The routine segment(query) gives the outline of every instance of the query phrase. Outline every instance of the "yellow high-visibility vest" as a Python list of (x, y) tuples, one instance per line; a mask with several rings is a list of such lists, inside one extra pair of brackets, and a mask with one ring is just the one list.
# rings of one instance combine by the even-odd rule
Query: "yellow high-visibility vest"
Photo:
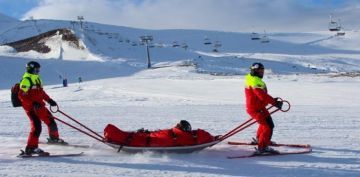
[(248, 88), (257, 88), (266, 89), (266, 85), (262, 80), (262, 79), (257, 76), (252, 76), (251, 74), (247, 74), (245, 78), (245, 87)]
[[(23, 78), (21, 82), (20, 83), (20, 89), (25, 92), (28, 92), (29, 89), (41, 88), (43, 87), (42, 82), (42, 81), (39, 75), (33, 74), (31, 74), (27, 72), (23, 75)], [(33, 85), (31, 85), (30, 81), (27, 79), (25, 78), (30, 78), (31, 80)]]

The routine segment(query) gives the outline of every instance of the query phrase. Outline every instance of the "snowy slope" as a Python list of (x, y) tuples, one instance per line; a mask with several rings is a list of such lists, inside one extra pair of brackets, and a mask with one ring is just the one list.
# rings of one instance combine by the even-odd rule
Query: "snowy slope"
[[(128, 76), (140, 70), (140, 68), (133, 67), (127, 64), (120, 61), (114, 62), (82, 61), (51, 60), (43, 60), (39, 61), (42, 66), (41, 71), (42, 77), (46, 85), (62, 83), (62, 78), (67, 78), (70, 83), (75, 83), (78, 81), (78, 77), (81, 77), (85, 81), (124, 76)], [(1, 68), (0, 73), (8, 78), (3, 80), (0, 84), (0, 89), (9, 89), (12, 85), (20, 80), (25, 71), (25, 64), (30, 61), (29, 59), (8, 57), (0, 57), (1, 64)]]
[(0, 34), (7, 30), (8, 29), (9, 29), (13, 28), (16, 24), (20, 23), (20, 21), (16, 19), (9, 17), (1, 13), (0, 14)]
[[(0, 55), (4, 56), (49, 59), (80, 60), (115, 61), (122, 61), (131, 65), (141, 63), (146, 67), (146, 58), (145, 47), (139, 43), (139, 36), (146, 35), (152, 35), (154, 39), (153, 43), (155, 47), (150, 50), (151, 57), (153, 63), (168, 62), (173, 62), (181, 60), (190, 60), (197, 64), (200, 72), (232, 75), (246, 73), (249, 63), (256, 61), (261, 61), (268, 64), (273, 73), (308, 73), (331, 72), (349, 72), (358, 71), (359, 65), (360, 52), (358, 48), (360, 36), (358, 31), (348, 31), (345, 36), (334, 36), (334, 33), (328, 32), (300, 33), (281, 33), (269, 34), (270, 43), (264, 43), (254, 40), (250, 40), (250, 34), (225, 32), (193, 30), (147, 30), (85, 22), (81, 30), (79, 22), (67, 21), (43, 20), (27, 20), (0, 35), (0, 40), (11, 42), (27, 38), (51, 30), (62, 28), (67, 28), (73, 31), (85, 48), (84, 50), (73, 49), (65, 42), (55, 37), (47, 42), (53, 50), (48, 54), (40, 54), (32, 51), (28, 52), (17, 53), (5, 46), (0, 46)], [(215, 41), (220, 41), (221, 46), (218, 53), (212, 52)], [(214, 44), (208, 45), (204, 45), (204, 37)], [(181, 46), (184, 42), (188, 45), (187, 51)], [(174, 42), (178, 43), (180, 47), (173, 47)]]
[[(358, 176), (360, 169), (359, 163), (360, 153), (358, 137), (359, 132), (358, 109), (360, 102), (352, 98), (360, 96), (358, 90), (360, 83), (359, 78), (333, 78), (317, 75), (288, 75), (275, 77), (270, 75), (264, 79), (271, 95), (283, 97), (292, 103), (292, 110), (287, 113), (275, 113), (274, 118), (276, 127), (273, 139), (281, 143), (294, 143), (311, 144), (315, 150), (312, 154), (230, 160), (226, 156), (250, 153), (253, 149), (249, 147), (236, 147), (223, 143), (197, 153), (189, 154), (168, 154), (146, 153), (135, 154), (119, 153), (112, 149), (61, 124), (60, 131), (63, 138), (73, 143), (92, 145), (90, 149), (69, 148), (41, 145), (42, 148), (54, 153), (84, 151), (86, 155), (82, 157), (77, 157), (36, 160), (38, 159), (22, 160), (14, 157), (25, 144), (28, 131), (28, 122), (21, 108), (11, 108), (7, 91), (0, 91), (0, 107), (2, 115), (0, 134), (2, 141), (0, 155), (0, 176), (109, 176), (251, 176)], [(213, 134), (223, 134), (248, 118), (244, 109), (243, 76), (230, 76), (222, 77), (193, 73), (193, 67), (169, 67), (160, 69), (143, 71), (131, 76), (87, 82), (80, 86), (72, 83), (68, 89), (56, 86), (46, 86), (46, 90), (59, 104), (61, 109), (101, 134), (107, 123), (112, 123), (125, 130), (135, 130), (142, 127), (152, 129), (169, 128), (183, 118), (192, 123), (193, 128), (204, 128)], [(234, 136), (231, 140), (249, 140), (255, 135), (256, 125)], [(42, 132), (42, 141), (47, 137), (46, 128)]]

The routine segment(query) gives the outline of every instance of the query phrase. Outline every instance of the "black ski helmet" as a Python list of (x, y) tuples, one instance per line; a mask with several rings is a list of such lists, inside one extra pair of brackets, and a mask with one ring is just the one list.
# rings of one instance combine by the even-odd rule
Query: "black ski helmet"
[(37, 62), (35, 61), (31, 61), (26, 64), (26, 68), (27, 72), (31, 74), (35, 74), (35, 69), (38, 68), (38, 69), (42, 66)]
[(263, 64), (259, 62), (256, 62), (252, 64), (250, 68), (250, 74), (253, 76), (257, 76), (261, 78), (263, 78), (263, 75), (260, 75), (259, 70), (264, 69), (265, 69)]
[(190, 132), (192, 130), (191, 126), (189, 122), (185, 120), (181, 120), (177, 125), (177, 127), (184, 131), (186, 131)]

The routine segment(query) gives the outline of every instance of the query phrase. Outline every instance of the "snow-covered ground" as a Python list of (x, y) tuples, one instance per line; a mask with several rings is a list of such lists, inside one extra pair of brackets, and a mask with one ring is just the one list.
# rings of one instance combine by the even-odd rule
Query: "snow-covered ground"
[[(187, 154), (168, 154), (146, 153), (132, 154), (120, 153), (65, 126), (60, 124), (60, 131), (63, 138), (72, 143), (92, 145), (90, 149), (69, 148), (41, 145), (43, 149), (55, 153), (84, 151), (86, 156), (50, 159), (19, 159), (14, 156), (25, 146), (29, 123), (22, 109), (10, 107), (9, 90), (0, 91), (0, 109), (2, 117), (0, 135), (2, 140), (0, 158), (0, 176), (112, 176), (175, 176), (358, 176), (360, 170), (359, 115), (359, 78), (333, 78), (317, 75), (300, 75), (278, 76), (271, 75), (265, 78), (271, 94), (288, 100), (293, 104), (289, 113), (277, 113), (273, 116), (276, 123), (276, 127), (273, 139), (278, 142), (312, 144), (314, 152), (310, 154), (230, 160), (225, 157), (232, 155), (250, 153), (251, 148), (227, 145), (225, 142), (197, 153)], [(152, 129), (169, 128), (182, 119), (189, 120), (194, 128), (203, 128), (215, 135), (225, 133), (248, 118), (244, 109), (243, 76), (215, 76), (193, 73), (193, 67), (169, 67), (161, 69), (143, 71), (131, 76), (87, 82), (80, 85), (72, 84), (67, 89), (56, 85), (46, 86), (46, 90), (59, 104), (61, 109), (100, 133), (108, 123), (112, 123), (125, 130), (135, 130), (142, 127)], [(249, 140), (255, 135), (256, 125), (234, 136), (231, 140)], [(47, 133), (45, 127), (40, 139), (45, 140)]]
[[(145, 30), (86, 22), (82, 30), (77, 22), (48, 20), (36, 20), (18, 21), (0, 16), (0, 20), (7, 25), (0, 24), (0, 40), (2, 44), (27, 38), (56, 28), (69, 28), (78, 37), (84, 49), (75, 49), (57, 35), (45, 40), (47, 45), (52, 49), (50, 53), (43, 54), (32, 51), (19, 53), (9, 46), (0, 46), (0, 116), (0, 176), (175, 176), (356, 176), (360, 175), (359, 106), (360, 71), (359, 30), (347, 31), (345, 36), (336, 36), (329, 32), (295, 33), (283, 33), (269, 34), (270, 43), (249, 40), (251, 34), (194, 30)], [(41, 74), (46, 86), (44, 90), (59, 103), (61, 109), (101, 134), (107, 124), (111, 123), (124, 130), (136, 130), (140, 128), (155, 129), (170, 128), (183, 119), (189, 120), (193, 128), (202, 128), (215, 135), (222, 135), (249, 118), (244, 110), (244, 77), (251, 63), (259, 61), (265, 64), (266, 70), (265, 82), (271, 95), (284, 98), (293, 105), (288, 113), (277, 113), (273, 116), (276, 126), (273, 140), (280, 143), (312, 144), (314, 151), (310, 154), (228, 160), (227, 156), (251, 153), (253, 147), (230, 146), (225, 142), (192, 154), (163, 154), (147, 152), (135, 154), (121, 153), (59, 123), (60, 133), (63, 138), (72, 144), (84, 144), (92, 146), (87, 149), (41, 145), (43, 149), (52, 153), (85, 152), (84, 156), (79, 157), (28, 159), (16, 159), (19, 150), (25, 146), (29, 129), (29, 122), (22, 108), (11, 107), (9, 90), (13, 84), (19, 81), (24, 71), (24, 65), (31, 60), (35, 60), (41, 63)], [(140, 35), (153, 35), (155, 47), (150, 49), (154, 69), (146, 69), (145, 47), (138, 43)], [(229, 139), (249, 141), (255, 136), (256, 126), (252, 126)], [(213, 45), (203, 45), (205, 36), (213, 41), (218, 40), (223, 44), (218, 52), (212, 52)], [(61, 87), (62, 78), (67, 78), (70, 83), (68, 88)], [(189, 48), (172, 47), (174, 41), (181, 45), (185, 42)], [(45, 126), (40, 140), (45, 141), (48, 133)], [(83, 79), (84, 83), (77, 83), (79, 77)], [(61, 115), (55, 115), (64, 119)]]

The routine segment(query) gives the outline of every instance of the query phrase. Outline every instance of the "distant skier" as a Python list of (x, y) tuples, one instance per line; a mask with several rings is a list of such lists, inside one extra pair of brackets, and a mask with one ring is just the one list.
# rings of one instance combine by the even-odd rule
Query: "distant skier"
[(78, 83), (81, 84), (82, 82), (82, 77), (78, 77)]
[(40, 69), (40, 63), (33, 61), (31, 61), (26, 64), (26, 71), (20, 84), (20, 88), (18, 96), (22, 103), (22, 107), (23, 107), (30, 121), (31, 129), (28, 138), (27, 147), (26, 145), (25, 152), (28, 155), (45, 153), (42, 149), (38, 148), (39, 138), (42, 130), (41, 121), (42, 121), (47, 125), (50, 138), (48, 138), (48, 143), (61, 144), (68, 144), (61, 139), (60, 140), (57, 125), (52, 115), (49, 111), (45, 106), (44, 100), (52, 106), (57, 106), (57, 104), (54, 100), (49, 97), (43, 89), (43, 84), (41, 79), (39, 75)]
[(271, 139), (273, 132), (274, 124), (269, 112), (266, 108), (267, 105), (270, 104), (280, 109), (282, 108), (282, 101), (279, 101), (276, 97), (275, 99), (268, 94), (266, 85), (262, 79), (264, 75), (264, 71), (265, 69), (263, 64), (259, 63), (253, 63), (250, 69), (250, 73), (246, 75), (245, 79), (245, 83), (246, 109), (248, 114), (260, 124), (257, 131), (257, 141), (258, 147), (255, 153), (259, 154), (266, 153), (278, 153), (277, 151), (269, 147), (271, 143)]
[(68, 83), (67, 78), (63, 78), (63, 87), (67, 87), (68, 85)]

